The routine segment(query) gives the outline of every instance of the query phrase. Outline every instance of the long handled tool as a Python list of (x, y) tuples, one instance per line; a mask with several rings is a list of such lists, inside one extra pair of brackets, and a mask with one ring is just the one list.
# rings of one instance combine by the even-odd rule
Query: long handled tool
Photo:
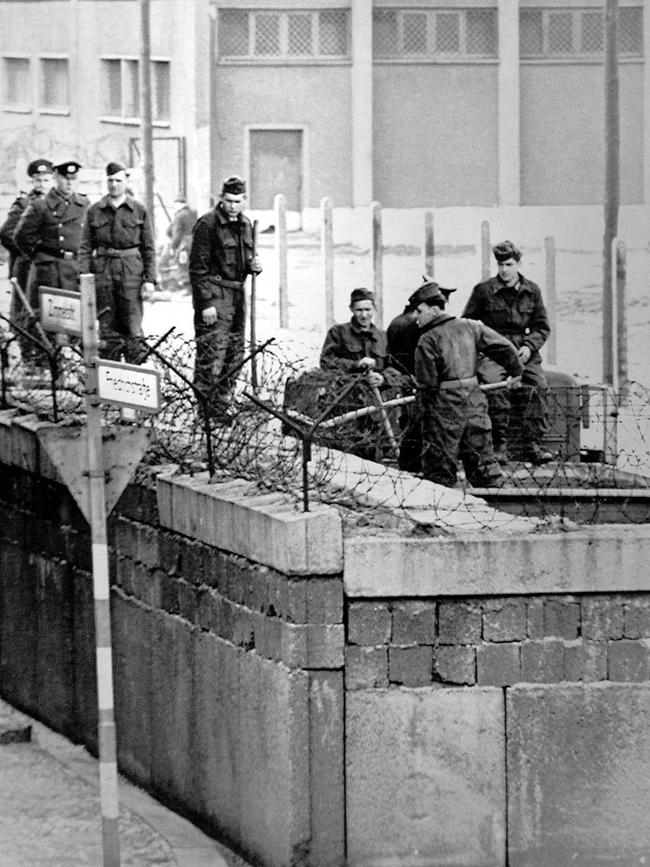
[[(257, 357), (254, 351), (256, 342), (256, 274), (252, 272), (251, 279), (250, 316), (250, 341), (252, 353), (251, 358), (251, 383), (253, 391), (256, 393), (258, 388), (257, 365)], [(257, 238), (258, 220), (254, 220), (252, 230), (253, 256), (255, 257), (257, 253)]]

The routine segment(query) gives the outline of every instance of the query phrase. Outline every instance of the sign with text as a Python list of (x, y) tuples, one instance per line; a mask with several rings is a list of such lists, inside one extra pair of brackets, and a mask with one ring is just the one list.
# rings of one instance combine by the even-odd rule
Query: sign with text
[(160, 408), (160, 374), (154, 370), (124, 363), (116, 362), (110, 362), (100, 359), (97, 364), (99, 397), (103, 401), (121, 406), (131, 407), (153, 413), (158, 412)]
[(81, 335), (81, 298), (78, 292), (51, 287), (39, 286), (40, 312), (40, 322), (43, 329), (50, 332), (62, 332), (68, 334)]

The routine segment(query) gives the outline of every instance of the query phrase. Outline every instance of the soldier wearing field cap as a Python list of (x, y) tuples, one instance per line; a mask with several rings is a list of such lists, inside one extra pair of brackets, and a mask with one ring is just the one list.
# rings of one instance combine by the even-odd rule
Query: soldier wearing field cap
[(208, 397), (211, 415), (225, 422), (229, 420), (228, 408), (238, 369), (244, 356), (245, 312), (244, 284), (248, 275), (262, 272), (261, 262), (254, 250), (252, 224), (243, 212), (246, 200), (246, 183), (240, 176), (232, 176), (223, 181), (220, 197), (216, 207), (199, 218), (194, 228), (190, 253), (189, 267), (194, 313), (196, 352), (194, 382)]
[[(13, 235), (22, 215), (32, 201), (44, 196), (51, 186), (53, 177), (53, 167), (50, 161), (40, 157), (30, 162), (27, 167), (27, 174), (31, 183), (31, 189), (27, 192), (21, 191), (10, 207), (6, 220), (0, 228), (0, 242), (9, 252), (9, 276), (16, 279), (21, 290), (26, 291), (31, 259), (19, 249), (14, 242)], [(24, 309), (16, 293), (12, 291), (10, 311), (10, 318), (21, 326), (26, 320)], [(31, 343), (19, 332), (18, 339), (24, 358), (31, 353)]]
[(448, 297), (433, 283), (428, 283), (418, 289), (409, 300), (415, 307), (420, 334), (415, 353), (415, 372), (422, 423), (423, 452), (422, 457), (422, 472), (427, 480), (453, 487), (457, 480), (458, 460), (462, 462), (467, 480), (471, 485), (488, 487), (500, 484), (503, 474), (494, 456), (486, 397), (480, 389), (477, 374), (480, 354), (495, 360), (513, 377), (520, 374), (522, 366), (515, 348), (510, 341), (479, 321), (450, 316), (444, 312)]
[(84, 227), (79, 255), (81, 273), (95, 274), (95, 288), (101, 335), (104, 343), (101, 354), (106, 357), (119, 360), (122, 354), (127, 362), (138, 363), (145, 351), (142, 341), (143, 299), (152, 296), (156, 279), (155, 245), (150, 218), (144, 206), (127, 192), (128, 172), (126, 166), (119, 162), (109, 162), (106, 167), (108, 193), (89, 208)]
[(34, 308), (38, 309), (38, 286), (42, 285), (74, 290), (78, 289), (78, 254), (84, 222), (89, 203), (88, 197), (75, 191), (77, 179), (81, 165), (76, 161), (70, 160), (54, 166), (54, 185), (45, 196), (33, 200), (26, 209), (19, 221), (13, 236), (14, 242), (21, 252), (32, 259), (28, 283), (29, 302)]

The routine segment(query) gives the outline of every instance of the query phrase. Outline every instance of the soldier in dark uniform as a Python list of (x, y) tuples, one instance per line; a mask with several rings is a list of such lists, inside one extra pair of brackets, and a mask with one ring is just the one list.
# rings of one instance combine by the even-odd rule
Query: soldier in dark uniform
[(79, 254), (80, 273), (93, 273), (95, 277), (95, 288), (101, 335), (104, 345), (100, 353), (105, 357), (119, 359), (123, 352), (126, 362), (139, 363), (145, 350), (142, 343), (143, 297), (151, 297), (155, 284), (155, 247), (151, 223), (145, 207), (127, 192), (127, 169), (122, 163), (110, 162), (106, 167), (108, 194), (89, 207), (85, 223)]
[[(45, 195), (51, 186), (53, 169), (52, 163), (45, 159), (36, 159), (28, 164), (27, 173), (33, 186), (29, 192), (21, 192), (12, 204), (5, 221), (0, 229), (0, 242), (9, 252), (9, 276), (16, 279), (21, 290), (25, 292), (27, 288), (30, 260), (16, 245), (13, 238), (14, 232), (23, 213), (32, 201)], [(21, 324), (25, 322), (24, 308), (16, 293), (12, 291), (10, 310), (10, 319)], [(17, 334), (23, 357), (30, 355), (32, 345), (22, 334)]]
[[(540, 445), (548, 425), (547, 408), (548, 385), (542, 366), (540, 351), (550, 333), (549, 321), (539, 286), (522, 275), (518, 269), (522, 253), (511, 241), (505, 241), (492, 247), (498, 269), (498, 275), (475, 286), (465, 308), (463, 316), (480, 320), (513, 342), (524, 367), (521, 388), (514, 391), (504, 389), (491, 392), (489, 398), (490, 413), (497, 459), (505, 464), (509, 457), (509, 438), (512, 427), (511, 411), (521, 425), (519, 449), (521, 457), (537, 465), (551, 461), (554, 456)], [(496, 382), (505, 378), (505, 371), (497, 364), (487, 358), (481, 365), (480, 373), (485, 382)]]
[(246, 197), (246, 182), (239, 177), (233, 176), (223, 182), (220, 198), (216, 207), (201, 217), (194, 228), (189, 267), (194, 313), (194, 324), (196, 341), (195, 384), (208, 396), (211, 415), (228, 420), (228, 406), (237, 373), (224, 378), (222, 374), (238, 365), (244, 357), (245, 305), (244, 283), (248, 274), (262, 272), (260, 258), (254, 254), (252, 224), (243, 213)]
[(519, 376), (522, 366), (515, 348), (510, 341), (479, 321), (445, 315), (446, 298), (438, 288), (430, 283), (416, 292), (411, 300), (415, 304), (421, 333), (415, 354), (415, 373), (418, 384), (418, 398), (421, 405), (423, 442), (422, 469), (425, 479), (444, 485), (454, 486), (457, 478), (457, 462), (461, 459), (468, 483), (474, 486), (493, 486), (501, 483), (503, 474), (494, 456), (486, 396), (480, 389), (477, 375), (480, 353), (497, 361), (510, 376)]

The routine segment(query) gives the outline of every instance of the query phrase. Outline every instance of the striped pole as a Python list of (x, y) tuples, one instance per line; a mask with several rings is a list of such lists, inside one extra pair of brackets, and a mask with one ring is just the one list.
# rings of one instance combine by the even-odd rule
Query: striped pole
[(96, 649), (96, 661), (98, 704), (98, 735), (103, 854), (103, 867), (120, 867), (118, 784), (117, 779), (116, 736), (114, 716), (110, 609), (110, 587), (106, 519), (104, 467), (102, 449), (101, 407), (98, 392), (97, 362), (98, 358), (98, 342), (94, 277), (85, 273), (81, 278), (82, 332), (86, 381), (85, 396), (87, 419), (88, 467)]

